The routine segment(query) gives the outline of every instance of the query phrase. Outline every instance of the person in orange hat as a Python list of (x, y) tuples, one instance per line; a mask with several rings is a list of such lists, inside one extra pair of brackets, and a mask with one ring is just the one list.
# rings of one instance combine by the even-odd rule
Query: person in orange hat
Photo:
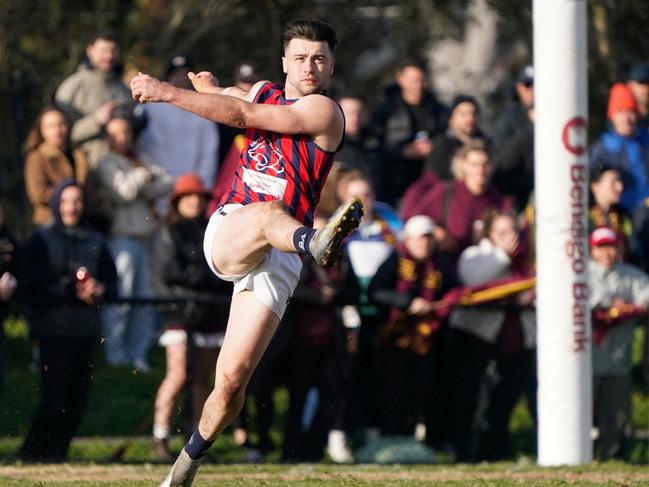
[(601, 135), (592, 147), (590, 153), (591, 168), (603, 163), (619, 170), (624, 188), (621, 199), (621, 204), (627, 211), (632, 212), (644, 205), (645, 199), (649, 198), (649, 178), (647, 171), (649, 164), (649, 133), (638, 129), (637, 122), (637, 103), (630, 88), (625, 83), (615, 83), (610, 91), (607, 113), (610, 124), (610, 129)]
[(228, 297), (232, 291), (232, 284), (217, 278), (211, 271), (201, 252), (195, 250), (201, 248), (207, 223), (205, 211), (210, 194), (197, 173), (185, 173), (178, 176), (171, 195), (165, 224), (161, 227), (152, 249), (152, 283), (158, 297), (182, 298), (185, 302), (167, 307), (161, 314), (165, 328), (158, 342), (166, 351), (166, 374), (156, 394), (153, 431), (154, 443), (154, 452), (159, 460), (172, 462), (173, 458), (168, 448), (168, 440), (176, 401), (186, 381), (187, 356), (192, 360), (192, 410), (194, 423), (198, 422), (202, 406), (210, 392), (209, 378), (214, 369), (224, 334), (227, 319), (229, 302), (226, 298), (221, 305), (204, 304), (197, 302), (197, 298), (214, 295)]

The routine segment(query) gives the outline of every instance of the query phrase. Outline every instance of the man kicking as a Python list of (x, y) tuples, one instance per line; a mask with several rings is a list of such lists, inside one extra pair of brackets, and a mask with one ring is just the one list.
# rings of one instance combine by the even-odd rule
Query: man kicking
[(230, 193), (224, 197), (219, 208), (211, 218), (205, 233), (204, 250), (209, 265), (219, 277), (235, 282), (227, 330), (216, 368), (215, 388), (206, 401), (198, 427), (186, 444), (161, 487), (190, 486), (201, 461), (219, 433), (237, 416), (243, 404), (247, 384), (277, 327), (298, 280), (301, 264), (298, 253), (313, 255), (320, 265), (333, 265), (339, 257), (342, 239), (357, 226), (363, 213), (362, 204), (356, 199), (346, 203), (326, 227), (318, 231), (312, 230), (313, 215), (321, 190), (343, 138), (344, 118), (341, 109), (331, 100), (322, 94), (330, 83), (334, 67), (334, 49), (337, 43), (335, 30), (327, 23), (311, 20), (294, 20), (287, 24), (282, 35), (284, 50), (282, 61), (286, 78), (284, 86), (263, 82), (256, 83), (250, 92), (216, 86), (215, 79), (210, 73), (188, 74), (197, 92), (175, 88), (145, 74), (137, 75), (131, 82), (133, 98), (139, 102), (167, 102), (219, 123), (247, 128), (246, 141)]

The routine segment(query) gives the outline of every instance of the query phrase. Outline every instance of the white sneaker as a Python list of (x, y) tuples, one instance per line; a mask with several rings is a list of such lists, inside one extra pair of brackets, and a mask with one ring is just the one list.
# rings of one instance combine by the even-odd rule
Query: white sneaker
[(356, 228), (357, 228), (364, 213), (362, 202), (359, 198), (354, 198), (341, 207), (325, 226), (317, 231), (311, 240), (310, 245), (310, 250), (317, 263), (322, 266), (330, 266), (336, 264), (341, 255), (342, 245), (344, 238)]
[(194, 478), (203, 458), (192, 460), (183, 447), (178, 457), (164, 481), (161, 483), (159, 487), (187, 487), (191, 486)]
[(345, 432), (338, 430), (333, 430), (329, 432), (327, 451), (332, 461), (339, 464), (348, 464), (354, 462), (354, 457), (347, 443), (347, 440)]

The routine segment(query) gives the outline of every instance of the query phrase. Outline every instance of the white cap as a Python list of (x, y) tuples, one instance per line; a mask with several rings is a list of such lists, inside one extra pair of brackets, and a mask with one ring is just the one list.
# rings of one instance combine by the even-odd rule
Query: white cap
[(403, 235), (406, 237), (418, 237), (426, 235), (433, 234), (435, 227), (433, 220), (429, 217), (424, 215), (418, 215), (410, 218), (406, 223), (403, 230)]

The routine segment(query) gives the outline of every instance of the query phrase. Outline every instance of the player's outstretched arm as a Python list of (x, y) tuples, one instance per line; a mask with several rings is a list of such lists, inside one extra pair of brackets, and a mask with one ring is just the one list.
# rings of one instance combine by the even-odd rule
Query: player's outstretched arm
[(200, 93), (220, 94), (224, 95), (233, 96), (248, 101), (253, 101), (254, 96), (265, 81), (261, 81), (252, 86), (251, 91), (245, 91), (235, 86), (227, 87), (220, 87), (218, 80), (211, 72), (203, 71), (197, 73), (189, 72), (188, 76), (195, 90)]
[[(330, 135), (338, 140), (342, 134), (343, 120), (342, 114), (333, 101), (321, 95), (309, 95), (290, 105), (277, 105), (255, 104), (240, 98), (219, 93), (202, 93), (186, 90), (162, 83), (149, 75), (140, 74), (131, 81), (132, 96), (139, 103), (154, 102), (167, 102), (208, 119), (231, 126), (243, 128), (257, 128), (287, 134), (309, 134), (313, 136)], [(248, 96), (252, 95), (259, 86), (255, 86)]]

